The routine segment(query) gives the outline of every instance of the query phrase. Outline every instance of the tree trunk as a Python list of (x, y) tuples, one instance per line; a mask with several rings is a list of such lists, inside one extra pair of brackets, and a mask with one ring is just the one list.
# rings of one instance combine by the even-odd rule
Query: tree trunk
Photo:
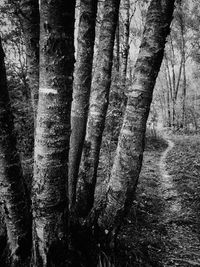
[(96, 16), (97, 10), (97, 0), (81, 0), (80, 6), (79, 30), (78, 35), (77, 58), (74, 77), (75, 77), (74, 83), (72, 109), (71, 120), (72, 132), (70, 141), (69, 166), (69, 196), (70, 206), (74, 206), (76, 198), (76, 188), (78, 177), (79, 166), (81, 158), (82, 149), (85, 137), (86, 127), (88, 112), (90, 92), (92, 75), (92, 71), (93, 55), (95, 35)]
[(167, 107), (168, 121), (168, 127), (171, 127), (172, 126), (171, 121), (171, 116), (170, 101), (170, 95), (169, 88), (166, 89), (168, 89), (167, 92)]
[(114, 64), (115, 62), (114, 66), (116, 70), (117, 74), (119, 74), (120, 68), (120, 26), (119, 15), (118, 17), (118, 21), (116, 29), (115, 38), (115, 59)]
[(122, 55), (121, 73), (122, 75), (122, 86), (125, 90), (126, 82), (127, 69), (128, 61), (129, 47), (129, 43), (130, 25), (130, 0), (124, 0), (125, 17), (124, 26), (124, 39)]
[(181, 50), (182, 57), (183, 79), (183, 83), (182, 100), (182, 121), (183, 129), (186, 125), (185, 111), (186, 107), (186, 94), (187, 86), (186, 69), (186, 64), (185, 47), (185, 25), (181, 3), (180, 4), (180, 22), (181, 34), (181, 38), (182, 48), (181, 46), (182, 52)]
[[(173, 84), (174, 84), (173, 81), (173, 74), (172, 76), (172, 77), (171, 77), (168, 61), (167, 57), (165, 55), (165, 65), (166, 79), (168, 83), (168, 97), (169, 101), (171, 97), (172, 107), (172, 118), (171, 123), (172, 121), (171, 125), (172, 125), (174, 129), (175, 127), (176, 121), (175, 123), (176, 117), (176, 112), (175, 108), (176, 104), (175, 94)], [(167, 103), (169, 103), (169, 107), (170, 107), (170, 102), (169, 102)], [(167, 109), (169, 110), (171, 109)]]
[(31, 221), (30, 210), (28, 198), (27, 196), (23, 179), (22, 169), (19, 155), (16, 148), (16, 141), (14, 129), (13, 117), (11, 113), (9, 94), (7, 88), (6, 73), (4, 61), (4, 54), (0, 40), (0, 182), (1, 200), (3, 203), (3, 208), (7, 232), (8, 245), (10, 250), (9, 261), (9, 266), (26, 266), (28, 257), (31, 251)]
[[(123, 2), (124, 12), (125, 10), (124, 19), (124, 26), (123, 24), (124, 31), (123, 33), (124, 37), (124, 41), (122, 47), (122, 54), (121, 73), (121, 77), (120, 75), (121, 81), (121, 89), (119, 86), (118, 93), (118, 100), (117, 107), (119, 116), (123, 116), (127, 100), (126, 94), (126, 90), (127, 70), (128, 66), (129, 46), (130, 26), (130, 0), (124, 0)], [(119, 130), (121, 128), (121, 124), (120, 126)], [(118, 131), (118, 135), (119, 137), (119, 133)]]
[(78, 211), (84, 216), (88, 213), (93, 205), (94, 199), (94, 193), (96, 181), (97, 170), (99, 159), (99, 155), (102, 137), (108, 105), (108, 100), (111, 81), (111, 75), (113, 56), (113, 51), (115, 35), (115, 32), (117, 24), (120, 0), (108, 0), (104, 2), (102, 24), (100, 30), (99, 44), (97, 60), (98, 64), (95, 70), (92, 82), (90, 105), (85, 141), (83, 151), (80, 178), (79, 189)]
[(35, 137), (34, 172), (32, 191), (33, 229), (33, 266), (61, 266), (66, 259), (67, 247), (67, 205), (68, 207), (67, 190), (68, 154), (69, 148), (70, 126), (70, 114), (72, 94), (73, 71), (74, 61), (74, 23), (75, 1), (56, 0), (58, 1), (49, 0), (51, 1), (41, 1), (40, 8), (40, 80), (37, 122)]
[(172, 81), (172, 92), (173, 98), (175, 97), (176, 83), (175, 65), (175, 56), (174, 47), (171, 34), (169, 36), (171, 51), (171, 56), (169, 61), (171, 65)]
[(28, 71), (27, 72), (29, 83), (30, 90), (31, 94), (31, 98), (34, 115), (34, 118), (36, 118), (38, 100), (39, 80), (39, 30), (40, 32), (39, 23), (40, 20), (39, 15), (39, 5), (38, 1), (32, 0), (22, 0), (21, 3), (19, 15), (23, 30), (25, 40), (26, 54)]
[(179, 68), (178, 76), (176, 86), (174, 99), (175, 99), (176, 102), (177, 100), (178, 94), (180, 82), (182, 73), (183, 63), (183, 59), (181, 56), (181, 60)]
[(105, 210), (99, 218), (99, 225), (105, 229), (109, 230), (118, 225), (126, 211), (130, 208), (134, 195), (138, 180), (139, 174), (141, 169), (143, 156), (146, 125), (151, 103), (153, 90), (163, 57), (166, 38), (170, 31), (170, 26), (174, 5), (174, 1), (170, 0), (152, 0), (148, 10), (145, 28), (138, 58), (136, 62), (134, 74), (134, 79), (131, 90), (128, 96), (128, 100), (122, 128), (120, 133), (118, 145), (109, 183), (107, 189), (107, 200)]

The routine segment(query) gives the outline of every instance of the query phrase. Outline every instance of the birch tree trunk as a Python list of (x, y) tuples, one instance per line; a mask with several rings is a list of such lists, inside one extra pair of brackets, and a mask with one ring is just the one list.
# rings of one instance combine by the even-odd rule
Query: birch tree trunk
[(99, 159), (99, 155), (102, 137), (108, 105), (108, 100), (111, 81), (111, 74), (113, 57), (113, 53), (115, 34), (118, 18), (120, 0), (106, 0), (104, 3), (102, 24), (100, 30), (99, 44), (97, 60), (98, 63), (93, 77), (92, 83), (90, 103), (89, 113), (85, 141), (83, 149), (81, 170), (80, 177), (78, 200), (78, 211), (84, 216), (88, 213), (93, 205), (94, 199), (94, 192), (96, 181), (97, 170)]
[(116, 70), (117, 74), (119, 74), (120, 68), (120, 28), (119, 30), (120, 26), (119, 15), (118, 17), (118, 22), (116, 27), (115, 40), (115, 59), (114, 64), (115, 62), (114, 66)]
[(126, 84), (126, 78), (127, 70), (128, 60), (129, 48), (129, 44), (130, 26), (130, 0), (124, 0), (125, 17), (124, 24), (124, 41), (122, 55), (121, 73), (122, 77), (122, 87), (125, 88)]
[(9, 94), (7, 88), (5, 64), (4, 63), (4, 54), (0, 39), (0, 181), (1, 201), (3, 204), (3, 210), (6, 224), (8, 244), (10, 252), (9, 259), (9, 266), (26, 266), (27, 260), (30, 255), (31, 249), (31, 220), (29, 203), (24, 184), (21, 164), (19, 155), (16, 148), (16, 141), (14, 129), (13, 117), (11, 113)]
[(39, 5), (38, 1), (32, 0), (21, 0), (20, 5), (21, 3), (19, 16), (22, 24), (24, 35), (25, 41), (26, 53), (28, 72), (27, 72), (29, 83), (30, 90), (31, 94), (31, 98), (34, 115), (34, 118), (36, 118), (38, 100), (39, 80), (39, 34), (40, 30), (39, 23), (40, 20), (39, 15)]
[(170, 100), (170, 95), (169, 88), (167, 88), (167, 107), (168, 121), (168, 127), (171, 127), (171, 115)]
[(74, 78), (75, 76), (73, 91), (73, 97), (71, 118), (71, 122), (72, 132), (70, 141), (69, 166), (69, 196), (70, 206), (74, 206), (76, 199), (76, 188), (78, 176), (79, 167), (81, 158), (82, 149), (84, 141), (86, 130), (86, 126), (88, 113), (90, 92), (91, 87), (93, 55), (95, 35), (96, 16), (97, 10), (97, 0), (80, 0), (80, 7), (79, 30), (78, 34), (77, 57), (75, 71)]
[(144, 33), (137, 61), (135, 67), (133, 83), (130, 90), (122, 128), (120, 133), (118, 145), (109, 183), (108, 182), (107, 195), (107, 200), (105, 210), (99, 218), (99, 226), (109, 230), (118, 225), (119, 221), (123, 218), (124, 213), (128, 210), (132, 202), (137, 184), (139, 175), (141, 169), (143, 156), (146, 125), (151, 103), (153, 90), (163, 57), (166, 38), (170, 31), (170, 24), (172, 19), (172, 15), (174, 7), (174, 1), (170, 0), (152, 0), (148, 10)]
[(186, 120), (185, 116), (186, 110), (186, 97), (187, 85), (186, 68), (186, 57), (185, 50), (186, 46), (185, 37), (185, 26), (184, 15), (183, 10), (182, 3), (180, 3), (180, 8), (179, 6), (180, 12), (179, 16), (180, 21), (181, 39), (181, 53), (182, 59), (183, 77), (183, 83), (182, 100), (182, 123), (183, 129), (185, 128), (186, 124)]
[(73, 71), (74, 61), (74, 23), (75, 1), (55, 0), (46, 1), (42, 0), (40, 6), (40, 81), (37, 123), (35, 138), (34, 171), (32, 190), (33, 228), (33, 266), (61, 266), (65, 262), (67, 251), (67, 208), (68, 204), (67, 195), (67, 185), (68, 159), (70, 128), (70, 114), (72, 94)]

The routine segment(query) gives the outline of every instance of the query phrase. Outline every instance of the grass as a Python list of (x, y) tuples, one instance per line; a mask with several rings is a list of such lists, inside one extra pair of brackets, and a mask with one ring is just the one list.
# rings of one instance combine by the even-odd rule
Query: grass
[(197, 136), (179, 136), (174, 139), (176, 145), (174, 149), (170, 152), (167, 158), (167, 162), (168, 170), (169, 174), (173, 175), (173, 179), (176, 186), (178, 192), (181, 196), (184, 208), (190, 207), (190, 212), (187, 214), (183, 214), (184, 220), (192, 221), (193, 228), (197, 231), (200, 236), (199, 224), (200, 222), (200, 178), (199, 180), (200, 174), (200, 138)]
[(117, 240), (117, 246), (115, 252), (115, 267), (125, 266), (146, 267), (158, 267), (162, 266), (160, 260), (164, 247), (161, 234), (165, 232), (165, 228), (162, 224), (158, 225), (160, 213), (162, 213), (164, 204), (158, 193), (158, 185), (159, 175), (158, 164), (162, 153), (165, 149), (168, 146), (161, 136), (154, 132), (147, 131), (143, 165), (138, 185), (136, 197), (131, 210), (128, 216), (125, 220)]

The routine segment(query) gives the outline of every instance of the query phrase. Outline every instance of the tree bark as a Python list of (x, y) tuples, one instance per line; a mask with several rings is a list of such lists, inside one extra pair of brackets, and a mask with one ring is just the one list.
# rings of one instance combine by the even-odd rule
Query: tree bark
[(19, 155), (16, 146), (16, 139), (14, 129), (13, 117), (11, 113), (10, 101), (7, 86), (5, 65), (4, 62), (4, 54), (0, 39), (0, 182), (1, 200), (3, 203), (3, 208), (7, 232), (7, 236), (10, 253), (9, 257), (10, 259), (9, 266), (26, 266), (27, 260), (30, 255), (31, 249), (31, 221), (30, 210), (28, 198), (27, 196), (23, 179), (22, 169)]
[(21, 0), (20, 5), (20, 11), (18, 11), (18, 15), (20, 19), (22, 26), (24, 35), (26, 51), (27, 65), (28, 69), (27, 74), (28, 76), (29, 86), (31, 94), (31, 98), (34, 115), (35, 120), (36, 118), (38, 101), (39, 79), (39, 35), (40, 29), (39, 24), (40, 20), (39, 15), (39, 5), (38, 1), (34, 0)]
[(104, 2), (102, 24), (100, 30), (99, 44), (97, 60), (98, 64), (95, 70), (92, 82), (90, 104), (86, 135), (85, 141), (83, 149), (79, 188), (80, 188), (78, 196), (78, 210), (81, 215), (87, 215), (93, 205), (98, 163), (99, 161), (99, 155), (102, 137), (108, 105), (108, 100), (111, 81), (111, 75), (113, 56), (113, 51), (115, 35), (115, 32), (117, 24), (120, 0), (108, 0)]
[(171, 65), (172, 77), (172, 89), (173, 99), (175, 95), (176, 85), (176, 81), (175, 66), (175, 56), (174, 47), (171, 34), (169, 36), (171, 50), (171, 54), (172, 54), (169, 61)]
[(78, 178), (78, 174), (81, 157), (82, 149), (84, 141), (86, 130), (87, 118), (88, 114), (90, 91), (91, 87), (92, 71), (93, 56), (95, 35), (96, 16), (97, 10), (97, 0), (81, 0), (80, 5), (79, 31), (78, 34), (77, 58), (74, 77), (73, 100), (72, 105), (71, 122), (72, 132), (70, 141), (69, 166), (69, 198), (70, 206), (73, 207), (75, 203), (76, 199), (76, 187)]
[(69, 149), (70, 125), (70, 114), (72, 95), (73, 72), (74, 60), (74, 23), (75, 1), (55, 0), (46, 1), (42, 0), (40, 4), (40, 80), (37, 122), (35, 137), (34, 172), (32, 191), (33, 229), (33, 266), (61, 266), (65, 262), (67, 251), (67, 207), (68, 205), (67, 192), (68, 153)]
[[(168, 82), (168, 99), (170, 100), (171, 97), (172, 105), (172, 125), (174, 129), (176, 125), (176, 103), (175, 94), (176, 94), (174, 90), (174, 85), (173, 85), (175, 81), (175, 79), (173, 83), (173, 73), (171, 78), (171, 76), (167, 57), (165, 55), (165, 64), (166, 70), (165, 68), (166, 74), (166, 78)], [(170, 107), (170, 104), (169, 105)]]
[(141, 169), (143, 156), (146, 125), (151, 103), (153, 90), (163, 57), (166, 38), (170, 31), (170, 24), (172, 19), (172, 15), (174, 7), (174, 1), (170, 0), (152, 0), (148, 10), (144, 33), (137, 61), (136, 62), (134, 74), (134, 78), (131, 91), (129, 92), (126, 110), (122, 128), (120, 133), (118, 145), (109, 183), (107, 189), (107, 199), (104, 211), (98, 220), (99, 226), (109, 230), (118, 225), (122, 218), (125, 212), (129, 209), (133, 199), (138, 180), (139, 174)]
[(115, 40), (115, 59), (114, 64), (115, 62), (114, 66), (116, 70), (117, 74), (119, 74), (120, 68), (120, 26), (119, 15), (118, 17), (118, 22), (116, 27)]
[[(171, 127), (172, 123), (171, 125), (171, 115), (170, 100), (170, 95), (169, 88), (167, 88), (167, 107), (168, 121), (168, 127)], [(173, 106), (174, 108), (174, 105)]]
[(122, 55), (121, 73), (122, 75), (122, 86), (125, 90), (126, 83), (127, 67), (128, 63), (129, 45), (130, 26), (130, 0), (124, 0), (125, 17), (124, 26), (124, 39)]
[(185, 46), (185, 25), (184, 16), (182, 8), (182, 3), (180, 3), (180, 21), (181, 37), (181, 41), (182, 45), (181, 50), (182, 61), (183, 75), (183, 83), (182, 100), (182, 121), (183, 129), (186, 125), (186, 120), (185, 116), (186, 110), (186, 95), (187, 85), (186, 68), (186, 63)]

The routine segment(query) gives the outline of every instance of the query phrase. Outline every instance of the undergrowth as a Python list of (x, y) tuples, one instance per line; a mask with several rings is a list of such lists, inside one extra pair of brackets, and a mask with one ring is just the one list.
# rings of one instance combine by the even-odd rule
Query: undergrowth
[[(167, 146), (166, 142), (158, 132), (147, 129), (146, 134), (144, 157), (143, 165), (135, 198), (131, 209), (127, 217), (124, 221), (115, 244), (115, 248), (110, 251), (106, 251), (100, 252), (98, 267), (110, 266), (117, 267), (127, 266), (144, 267), (161, 267), (159, 256), (163, 253), (162, 248), (162, 241), (160, 233), (164, 231), (164, 226), (160, 225), (158, 227), (159, 215), (163, 209), (163, 201), (159, 198), (158, 191), (158, 179), (159, 173), (157, 165), (160, 159), (161, 154)], [(115, 152), (116, 144), (111, 142), (108, 139), (104, 141), (104, 148), (101, 152), (101, 159), (99, 173), (100, 178), (102, 173), (106, 174), (105, 176), (108, 180)], [(100, 194), (101, 190), (97, 190), (97, 194)], [(100, 179), (99, 183), (103, 181)]]

